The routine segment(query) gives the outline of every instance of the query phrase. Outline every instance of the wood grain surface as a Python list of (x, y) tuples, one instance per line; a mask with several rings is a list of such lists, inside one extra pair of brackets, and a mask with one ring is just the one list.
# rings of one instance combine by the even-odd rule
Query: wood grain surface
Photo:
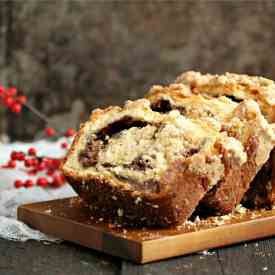
[[(236, 213), (228, 217), (222, 225), (218, 225), (212, 218), (200, 221), (194, 224), (189, 224), (167, 229), (124, 229), (115, 227), (103, 221), (99, 222), (90, 217), (89, 212), (77, 197), (40, 203), (29, 204), (22, 206), (18, 209), (18, 218), (30, 225), (44, 232), (81, 245), (88, 247), (116, 256), (139, 263), (145, 263), (172, 257), (188, 254), (206, 249), (224, 246), (244, 241), (270, 236), (275, 234), (275, 210), (247, 212), (244, 214)], [(218, 261), (222, 260), (218, 257)]]
[(212, 250), (206, 255), (199, 253), (195, 253), (191, 255), (178, 257), (172, 259), (141, 265), (136, 264), (113, 257), (107, 255), (72, 243), (64, 242), (57, 244), (42, 243), (35, 241), (30, 241), (22, 243), (9, 241), (0, 239), (0, 274), (7, 275), (74, 275), (78, 274), (85, 275), (164, 275), (172, 274), (179, 275), (244, 275), (248, 274), (259, 275), (275, 275), (275, 238), (269, 238), (263, 240), (255, 241), (218, 249)]

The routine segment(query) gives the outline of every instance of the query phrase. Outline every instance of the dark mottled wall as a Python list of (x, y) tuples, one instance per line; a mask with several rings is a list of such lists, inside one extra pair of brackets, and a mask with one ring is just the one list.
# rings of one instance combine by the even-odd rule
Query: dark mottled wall
[[(185, 70), (194, 69), (206, 72), (219, 73), (230, 71), (264, 75), (275, 79), (275, 2), (271, 1), (119, 1), (30, 1), (12, 1), (0, 3), (0, 69), (0, 80), (15, 85), (24, 91), (38, 108), (49, 115), (54, 126), (62, 128), (76, 125), (95, 107), (121, 103), (128, 98), (139, 98), (153, 83), (167, 83), (173, 80), (177, 74)], [(4, 115), (0, 112), (2, 130), (8, 132), (12, 138), (32, 138), (37, 131), (43, 128), (43, 123), (25, 111), (23, 116), (17, 118), (8, 112)]]

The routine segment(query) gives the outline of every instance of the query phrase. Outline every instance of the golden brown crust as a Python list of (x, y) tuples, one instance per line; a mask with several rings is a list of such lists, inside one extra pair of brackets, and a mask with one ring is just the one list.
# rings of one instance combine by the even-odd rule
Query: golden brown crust
[[(220, 97), (216, 98), (199, 95), (190, 94), (186, 92), (186, 87), (181, 84), (173, 84), (167, 87), (159, 86), (153, 86), (145, 97), (151, 102), (151, 105), (154, 109), (154, 106), (159, 107), (159, 111), (161, 112), (160, 107), (167, 107), (168, 102), (170, 104), (170, 108), (178, 110), (184, 115), (190, 118), (195, 119), (202, 120), (203, 122), (207, 122), (207, 126), (211, 127), (213, 123), (219, 128), (223, 120), (236, 108), (238, 104), (229, 99), (225, 97)], [(166, 106), (159, 106), (162, 102), (167, 102)]]
[[(229, 135), (239, 139), (244, 144), (249, 143), (249, 136), (258, 135), (259, 132), (255, 131), (258, 127), (265, 129), (267, 122), (260, 120), (256, 123), (257, 117), (256, 113), (257, 107), (255, 102), (238, 104), (224, 97), (213, 98), (208, 95), (189, 95), (185, 92), (186, 88), (185, 85), (174, 84), (167, 87), (156, 86), (152, 88), (147, 95), (147, 97), (153, 105), (158, 105), (163, 100), (170, 102), (171, 108), (175, 108), (184, 111), (187, 116), (194, 118), (199, 118), (207, 123), (210, 121), (207, 112), (211, 110), (211, 115), (216, 123), (212, 123), (221, 131), (227, 131)], [(246, 164), (242, 165), (242, 170), (238, 166), (232, 167), (227, 161), (225, 162), (226, 172), (226, 179), (222, 181), (217, 185), (206, 195), (201, 204), (207, 209), (211, 208), (213, 212), (218, 212), (223, 214), (231, 212), (236, 205), (241, 201), (242, 197), (249, 187), (250, 182), (263, 164), (263, 160), (258, 160), (264, 155), (273, 147), (265, 148), (266, 141), (266, 137), (259, 134), (261, 141), (257, 142), (261, 144), (255, 150), (255, 155), (252, 162), (251, 156)], [(241, 130), (237, 130), (238, 121), (234, 126), (229, 123), (226, 128), (226, 122), (228, 115), (236, 118), (247, 119), (247, 126)], [(271, 202), (270, 196), (274, 197), (274, 181), (272, 181), (272, 187), (266, 186), (269, 190), (266, 194), (265, 202)], [(241, 182), (238, 178), (242, 177), (246, 176), (246, 183)], [(253, 191), (259, 191), (260, 186)], [(211, 127), (211, 123), (209, 123), (209, 127)], [(250, 194), (250, 199), (253, 197)]]
[(191, 93), (196, 94), (205, 94), (211, 96), (219, 96), (223, 95), (230, 96), (238, 100), (253, 99), (257, 101), (263, 113), (266, 117), (268, 121), (275, 122), (275, 84), (272, 80), (262, 77), (254, 76), (250, 76), (242, 74), (227, 73), (223, 75), (202, 74), (199, 72), (189, 71), (184, 73), (177, 77), (176, 82), (185, 85), (191, 89)]

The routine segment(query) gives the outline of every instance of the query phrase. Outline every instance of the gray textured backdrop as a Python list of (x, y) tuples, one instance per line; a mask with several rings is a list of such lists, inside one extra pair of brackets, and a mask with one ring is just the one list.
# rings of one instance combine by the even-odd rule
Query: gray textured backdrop
[[(0, 82), (16, 85), (28, 95), (32, 103), (50, 116), (53, 125), (61, 128), (76, 125), (95, 107), (121, 103), (128, 98), (139, 98), (153, 83), (166, 83), (173, 80), (177, 74), (185, 70), (194, 69), (205, 72), (220, 73), (227, 71), (259, 74), (275, 79), (275, 1), (195, 1), (120, 1), (28, 1), (0, 1)], [(33, 138), (35, 133), (42, 129), (44, 125), (27, 112), (18, 117), (0, 109), (0, 130), (6, 132), (13, 138)]]

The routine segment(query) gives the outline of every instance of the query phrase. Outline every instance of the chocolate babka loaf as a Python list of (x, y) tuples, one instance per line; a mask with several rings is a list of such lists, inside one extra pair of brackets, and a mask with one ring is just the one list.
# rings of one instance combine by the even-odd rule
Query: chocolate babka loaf
[[(175, 82), (180, 83), (184, 85), (185, 89), (183, 93), (186, 96), (193, 94), (199, 94), (207, 96), (215, 97), (224, 95), (236, 102), (239, 102), (248, 99), (254, 99), (259, 104), (261, 111), (269, 123), (275, 123), (275, 82), (269, 79), (261, 77), (238, 74), (227, 73), (224, 75), (220, 75), (202, 74), (198, 72), (190, 71), (180, 75)], [(271, 208), (275, 202), (275, 149), (272, 151), (268, 160), (261, 171), (257, 175), (251, 184), (249, 189), (244, 196), (242, 203), (246, 206), (259, 208), (264, 207)]]
[[(239, 188), (247, 189), (252, 179), (267, 160), (274, 143), (274, 134), (272, 129), (261, 114), (256, 101), (250, 100), (238, 103), (224, 97), (213, 99), (207, 99), (197, 94), (187, 98), (186, 106), (178, 103), (179, 99), (172, 101), (167, 100), (162, 102), (144, 99), (126, 102), (124, 107), (110, 107), (104, 110), (98, 109), (93, 112), (89, 121), (82, 125), (62, 166), (63, 172), (70, 184), (89, 206), (94, 216), (132, 226), (167, 226), (183, 222), (190, 217), (201, 200), (218, 185), (229, 186), (230, 191), (232, 181)], [(227, 192), (220, 198), (229, 202), (231, 209), (232, 201), (231, 194)], [(239, 192), (234, 203), (240, 200), (243, 195)], [(182, 98), (182, 90), (174, 92)], [(184, 85), (175, 85), (173, 89), (177, 87), (184, 87)], [(205, 111), (207, 116), (199, 115)]]

